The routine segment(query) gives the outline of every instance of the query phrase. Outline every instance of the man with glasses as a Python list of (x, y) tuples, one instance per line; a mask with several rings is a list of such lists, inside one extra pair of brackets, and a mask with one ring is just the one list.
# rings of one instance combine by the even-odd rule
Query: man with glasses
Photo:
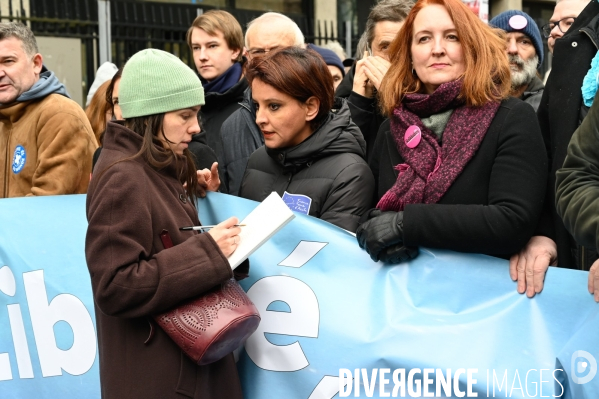
[(553, 53), (555, 42), (555, 40), (561, 38), (567, 31), (581, 12), (589, 2), (588, 0), (563, 0), (556, 3), (552, 17), (550, 18), (550, 22), (542, 27), (544, 37), (547, 38), (548, 47), (551, 53)]
[(510, 95), (529, 103), (536, 111), (540, 102), (544, 86), (538, 76), (537, 67), (543, 63), (543, 44), (540, 32), (534, 20), (527, 14), (518, 10), (509, 10), (498, 15), (491, 20), (489, 24), (506, 32), (507, 46), (506, 50), (510, 64), (512, 87)]

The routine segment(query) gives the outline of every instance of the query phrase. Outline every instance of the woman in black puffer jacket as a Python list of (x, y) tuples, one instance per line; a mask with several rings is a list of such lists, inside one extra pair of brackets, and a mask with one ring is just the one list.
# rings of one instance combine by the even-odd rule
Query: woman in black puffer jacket
[(252, 98), (256, 107), (256, 123), (264, 136), (265, 145), (254, 152), (249, 160), (241, 186), (240, 197), (260, 201), (267, 197), (272, 191), (276, 191), (294, 210), (320, 218), (350, 231), (355, 231), (361, 215), (372, 206), (374, 187), (374, 178), (364, 159), (366, 152), (366, 144), (358, 127), (351, 121), (350, 112), (344, 100), (334, 101), (333, 81), (325, 63), (319, 55), (311, 50), (290, 47), (269, 53), (263, 57), (254, 59), (250, 62), (246, 75), (252, 89)]

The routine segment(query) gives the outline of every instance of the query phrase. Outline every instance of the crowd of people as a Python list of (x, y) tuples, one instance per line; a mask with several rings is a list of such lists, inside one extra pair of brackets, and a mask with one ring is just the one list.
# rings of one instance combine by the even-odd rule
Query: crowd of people
[[(44, 65), (31, 29), (15, 23), (0, 24), (0, 197), (87, 193), (86, 255), (96, 306), (103, 397), (174, 397), (242, 397), (232, 355), (201, 368), (186, 358), (164, 332), (152, 326), (147, 317), (169, 309), (233, 277), (248, 275), (248, 262), (232, 272), (226, 259), (239, 244), (238, 220), (234, 216), (204, 234), (178, 229), (199, 224), (195, 200), (209, 190), (261, 201), (271, 193), (301, 195), (309, 201), (305, 213), (356, 233), (358, 244), (374, 260), (394, 264), (415, 258), (423, 246), (509, 258), (511, 278), (517, 283), (517, 292), (532, 297), (541, 292), (548, 266), (589, 270), (588, 291), (599, 301), (599, 207), (594, 205), (599, 196), (599, 104), (594, 101), (599, 77), (599, 3), (586, 0), (559, 0), (549, 23), (540, 29), (528, 14), (508, 9), (485, 24), (459, 0), (380, 0), (372, 9), (353, 61), (331, 49), (307, 43), (297, 23), (282, 14), (267, 12), (249, 23), (245, 32), (231, 13), (211, 9), (194, 20), (186, 36), (196, 68), (195, 72), (174, 55), (153, 48), (136, 53), (123, 66), (101, 65), (85, 111), (69, 98), (64, 87)], [(544, 36), (554, 57), (545, 85), (538, 69), (544, 58)], [(175, 247), (163, 247), (165, 234)]]

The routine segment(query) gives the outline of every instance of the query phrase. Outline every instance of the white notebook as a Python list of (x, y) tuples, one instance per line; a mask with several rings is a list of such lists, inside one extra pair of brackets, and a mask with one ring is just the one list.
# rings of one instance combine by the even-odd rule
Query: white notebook
[(246, 225), (241, 227), (240, 240), (238, 247), (235, 251), (228, 259), (233, 270), (238, 266), (269, 239), (295, 217), (293, 213), (281, 198), (276, 192), (272, 192), (269, 196), (258, 205), (240, 224)]

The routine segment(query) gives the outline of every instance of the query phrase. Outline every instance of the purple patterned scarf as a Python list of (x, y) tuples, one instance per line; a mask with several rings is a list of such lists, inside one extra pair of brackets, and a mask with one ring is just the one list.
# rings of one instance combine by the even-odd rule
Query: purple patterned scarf
[[(478, 149), (499, 107), (499, 103), (491, 102), (479, 107), (467, 107), (458, 98), (462, 84), (462, 79), (440, 85), (431, 95), (419, 94), (409, 94), (393, 112), (391, 119), (391, 131), (400, 154), (406, 162), (395, 167), (399, 172), (396, 182), (385, 194), (377, 204), (377, 208), (386, 211), (403, 211), (407, 204), (436, 203), (440, 200), (459, 175)], [(423, 125), (419, 117), (427, 117), (450, 109), (454, 109), (443, 132), (442, 147), (438, 144), (436, 135)], [(422, 133), (420, 143), (414, 148), (410, 148), (405, 144), (404, 135), (408, 127), (414, 125), (418, 126)]]

